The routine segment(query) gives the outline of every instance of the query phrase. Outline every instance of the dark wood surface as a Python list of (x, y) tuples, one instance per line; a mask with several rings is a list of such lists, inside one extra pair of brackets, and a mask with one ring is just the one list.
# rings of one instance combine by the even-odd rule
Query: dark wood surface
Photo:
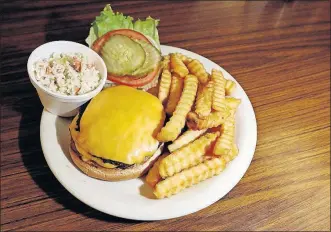
[(121, 219), (101, 213), (85, 205), (71, 195), (56, 179), (46, 164), (41, 148), (39, 136), (39, 126), (42, 108), (37, 95), (29, 81), (26, 69), (27, 58), (34, 48), (46, 42), (56, 40), (70, 40), (84, 43), (90, 24), (105, 5), (105, 1), (11, 1), (2, 1), (1, 26), (1, 230), (65, 231), (118, 230), (280, 230), (330, 230), (330, 40), (330, 3), (326, 1), (253, 1), (231, 1), (171, 2), (159, 1), (151, 2), (141, 1), (131, 2), (125, 1), (111, 2), (114, 9), (137, 18), (150, 15), (161, 19), (159, 32), (162, 44), (184, 48), (202, 55), (219, 64), (234, 76), (246, 91), (255, 109), (258, 126), (258, 143), (254, 158), (245, 176), (233, 190), (216, 203), (196, 213), (176, 219), (152, 222), (140, 222)]

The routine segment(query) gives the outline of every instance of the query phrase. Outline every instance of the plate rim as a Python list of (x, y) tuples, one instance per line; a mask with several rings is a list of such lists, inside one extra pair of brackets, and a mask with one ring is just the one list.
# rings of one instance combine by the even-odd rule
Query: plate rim
[(181, 52), (194, 54), (207, 60), (212, 64), (216, 66), (222, 70), (222, 72), (226, 72), (236, 83), (242, 90), (244, 95), (245, 95), (252, 110), (252, 114), (254, 119), (254, 135), (252, 132), (252, 142), (254, 142), (254, 146), (252, 149), (252, 153), (251, 158), (245, 166), (245, 170), (237, 181), (233, 185), (228, 192), (222, 196), (216, 197), (212, 200), (204, 204), (204, 206), (192, 208), (189, 212), (180, 213), (176, 213), (172, 216), (159, 217), (155, 216), (154, 218), (147, 218), (143, 216), (138, 216), (124, 215), (115, 211), (117, 210), (105, 210), (91, 203), (87, 200), (82, 197), (76, 192), (64, 181), (59, 177), (58, 172), (51, 164), (49, 159), (45, 152), (45, 145), (42, 138), (42, 123), (46, 114), (51, 114), (44, 109), (42, 113), (40, 124), (40, 135), (41, 147), (46, 161), (48, 166), (58, 181), (62, 184), (64, 188), (80, 201), (94, 209), (109, 215), (122, 218), (139, 221), (154, 221), (171, 219), (180, 217), (194, 213), (208, 207), (224, 197), (227, 194), (237, 185), (244, 176), (248, 170), (253, 159), (256, 150), (257, 140), (257, 122), (255, 112), (252, 104), (244, 89), (240, 85), (233, 76), (224, 69), (219, 65), (205, 57), (198, 54), (185, 49), (180, 48), (166, 45), (161, 45), (161, 51), (165, 49), (170, 50), (177, 50), (177, 52)]

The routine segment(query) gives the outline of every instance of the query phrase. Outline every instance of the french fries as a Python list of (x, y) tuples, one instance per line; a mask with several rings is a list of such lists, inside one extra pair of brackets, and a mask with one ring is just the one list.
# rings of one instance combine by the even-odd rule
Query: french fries
[(188, 145), (181, 148), (172, 153), (168, 156), (164, 158), (161, 162), (159, 166), (159, 172), (162, 178), (165, 178), (173, 175), (185, 169), (189, 168), (198, 164), (202, 162), (205, 152), (210, 144), (219, 136), (219, 132), (214, 133), (208, 133), (204, 135)]
[(153, 188), (154, 194), (157, 198), (165, 198), (177, 193), (182, 190), (220, 173), (226, 166), (230, 162), (239, 154), (239, 150), (235, 140), (235, 113), (242, 100), (230, 97), (237, 85), (234, 81), (225, 79), (221, 71), (212, 68), (211, 75), (207, 73), (205, 68), (200, 61), (191, 58), (180, 53), (173, 53), (164, 57), (162, 63), (162, 72), (157, 94), (156, 94), (164, 106), (167, 114), (171, 117), (156, 136), (156, 139), (161, 142), (166, 142), (173, 141), (168, 146), (169, 151), (160, 156), (148, 173), (146, 177), (146, 182)]
[(189, 112), (187, 116), (187, 126), (192, 130), (200, 130), (208, 128), (216, 127), (224, 123), (226, 119), (229, 115), (230, 114), (227, 110), (225, 113), (225, 115), (223, 112), (219, 112), (215, 111), (210, 114), (205, 118), (204, 119), (200, 118), (199, 117), (195, 112)]
[(226, 80), (225, 87), (225, 92), (226, 96), (227, 96), (231, 95), (234, 91), (236, 87), (236, 83), (234, 81), (230, 80)]
[(211, 79), (206, 85), (199, 85), (199, 88), (196, 100), (195, 108), (195, 112), (199, 115), (200, 118), (204, 118), (208, 116), (211, 112), (212, 98), (214, 87), (214, 83)]
[(226, 108), (225, 99), (225, 80), (221, 71), (214, 69), (212, 69), (211, 79), (214, 81), (214, 88), (212, 104), (212, 108), (217, 111), (224, 112), (225, 112)]
[(198, 86), (198, 81), (196, 76), (192, 75), (187, 75), (184, 81), (184, 86), (182, 94), (174, 112), (170, 119), (157, 135), (157, 140), (164, 142), (170, 141), (174, 141), (179, 135), (181, 131), (185, 125), (185, 120), (188, 113), (191, 109), (194, 102)]
[(163, 70), (169, 70), (170, 72), (170, 57), (171, 56), (167, 55), (163, 57), (162, 66)]
[(179, 101), (180, 97), (181, 96), (184, 84), (184, 79), (175, 74), (173, 74), (170, 88), (170, 91), (167, 104), (165, 110), (167, 114), (172, 115)]
[(179, 137), (171, 144), (168, 146), (168, 150), (171, 152), (172, 152), (188, 144), (196, 139), (206, 132), (207, 129), (203, 129), (201, 130), (188, 130), (185, 132)]
[(225, 100), (227, 108), (229, 109), (232, 114), (234, 114), (236, 111), (241, 102), (241, 101), (242, 100), (231, 97), (227, 97)]
[(174, 72), (179, 75), (179, 76), (183, 78), (189, 74), (189, 70), (188, 69), (180, 58), (175, 54), (171, 54), (170, 57), (170, 66), (173, 71)]
[(189, 65), (187, 64), (189, 63), (193, 60), (192, 59), (180, 53), (175, 53), (178, 58), (182, 60), (185, 65)]
[(182, 190), (200, 182), (204, 180), (212, 177), (212, 176), (220, 174), (224, 169), (226, 165), (224, 159), (220, 158), (213, 158), (215, 159), (206, 160), (196, 166), (192, 167), (165, 179), (160, 182), (155, 186), (154, 194), (158, 199), (168, 197), (172, 195), (176, 194)]
[(169, 155), (169, 153), (163, 153), (154, 164), (152, 168), (151, 168), (146, 176), (146, 182), (149, 186), (154, 187), (162, 179), (159, 173), (159, 166), (161, 162), (165, 157)]
[(170, 89), (171, 83), (171, 74), (169, 70), (165, 69), (162, 72), (161, 77), (159, 89), (158, 97), (160, 101), (161, 101), (164, 106), (166, 102), (167, 101)]
[(224, 162), (229, 163), (231, 161), (238, 155), (239, 151), (239, 150), (236, 144), (234, 143), (233, 142), (231, 149), (228, 154), (220, 156), (226, 161)]
[(216, 155), (226, 155), (230, 152), (233, 147), (235, 132), (235, 112), (241, 101), (239, 99), (231, 98), (227, 98), (226, 102), (230, 112), (230, 116), (228, 117), (224, 123), (221, 128), (221, 136), (217, 139), (216, 144), (215, 144), (213, 153)]
[(214, 149), (213, 153), (216, 155), (227, 155), (230, 151), (232, 147), (232, 145), (234, 141), (234, 136), (235, 130), (233, 122), (234, 120), (227, 119), (223, 126), (222, 127), (222, 132), (221, 136), (217, 139)]
[(208, 74), (205, 69), (203, 65), (197, 60), (195, 59), (188, 63), (187, 67), (189, 71), (189, 72), (198, 77), (199, 82), (203, 83), (204, 85), (208, 80)]

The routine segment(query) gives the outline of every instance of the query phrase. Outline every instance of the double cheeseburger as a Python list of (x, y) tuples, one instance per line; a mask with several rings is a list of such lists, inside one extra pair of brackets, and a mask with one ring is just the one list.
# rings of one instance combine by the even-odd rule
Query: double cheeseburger
[(73, 161), (79, 169), (89, 176), (99, 179), (111, 181), (125, 180), (139, 177), (145, 173), (158, 157), (161, 153), (162, 145), (155, 139), (156, 135), (160, 130), (164, 123), (165, 115), (161, 102), (154, 96), (146, 92), (125, 86), (118, 86), (105, 89), (101, 92), (82, 108), (79, 113), (73, 120), (69, 127), (71, 137), (70, 154)]

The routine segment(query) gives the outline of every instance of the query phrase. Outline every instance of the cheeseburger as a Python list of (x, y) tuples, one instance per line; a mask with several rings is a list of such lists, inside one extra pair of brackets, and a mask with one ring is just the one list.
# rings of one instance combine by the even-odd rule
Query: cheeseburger
[(91, 177), (104, 180), (113, 181), (132, 179), (143, 175), (160, 155), (162, 147), (155, 138), (164, 123), (165, 115), (161, 102), (154, 96), (146, 92), (125, 86), (118, 86), (105, 89), (101, 92), (82, 108), (79, 113), (73, 120), (69, 127), (71, 137), (70, 154), (73, 161), (81, 171)]

